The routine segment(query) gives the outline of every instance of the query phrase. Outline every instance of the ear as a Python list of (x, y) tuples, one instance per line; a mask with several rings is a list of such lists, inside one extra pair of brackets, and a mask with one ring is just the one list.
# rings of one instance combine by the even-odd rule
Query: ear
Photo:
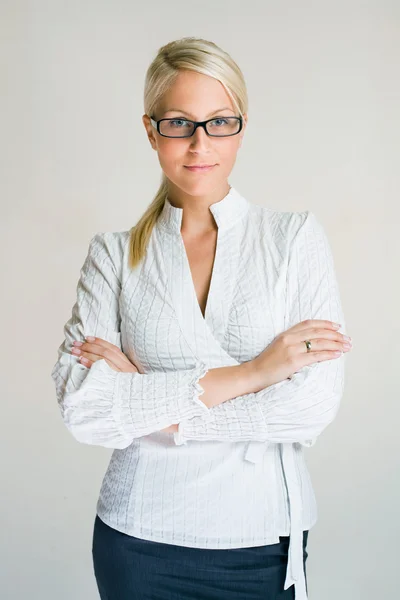
[(239, 135), (240, 135), (239, 147), (241, 146), (245, 132), (248, 120), (248, 116), (247, 113), (244, 113), (243, 116), (243, 124), (242, 129)]
[(146, 130), (147, 136), (153, 149), (157, 151), (157, 146), (156, 135), (154, 127), (153, 127), (149, 117), (146, 113), (142, 117), (142, 121)]

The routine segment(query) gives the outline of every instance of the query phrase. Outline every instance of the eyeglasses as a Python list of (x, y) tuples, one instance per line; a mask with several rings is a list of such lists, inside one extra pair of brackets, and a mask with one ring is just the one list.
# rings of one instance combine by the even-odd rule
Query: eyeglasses
[(199, 126), (203, 127), (208, 135), (214, 137), (224, 137), (236, 135), (242, 130), (242, 117), (220, 117), (200, 122), (182, 118), (167, 118), (156, 121), (153, 117), (150, 117), (152, 125), (156, 128), (159, 134), (165, 137), (176, 138), (182, 138), (191, 137)]

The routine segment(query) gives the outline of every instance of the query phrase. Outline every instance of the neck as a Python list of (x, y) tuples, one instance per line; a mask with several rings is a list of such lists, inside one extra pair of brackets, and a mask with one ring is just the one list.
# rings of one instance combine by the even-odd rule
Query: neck
[(176, 186), (171, 182), (169, 182), (168, 191), (168, 199), (171, 205), (183, 209), (182, 219), (181, 234), (189, 237), (193, 236), (202, 235), (217, 231), (218, 227), (212, 214), (209, 209), (210, 206), (224, 198), (228, 193), (231, 187), (228, 182), (224, 182), (223, 185), (213, 190), (209, 194), (199, 196), (186, 193)]

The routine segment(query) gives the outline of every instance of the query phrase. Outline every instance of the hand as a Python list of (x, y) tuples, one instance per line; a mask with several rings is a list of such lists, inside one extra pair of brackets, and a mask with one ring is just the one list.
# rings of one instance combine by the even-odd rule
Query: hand
[[(259, 390), (289, 378), (303, 367), (315, 363), (340, 357), (341, 352), (346, 352), (351, 348), (346, 348), (343, 343), (349, 340), (342, 333), (338, 332), (333, 323), (327, 320), (313, 320), (309, 319), (299, 323), (278, 335), (273, 341), (263, 352), (250, 362), (251, 364), (254, 385)], [(311, 340), (311, 349), (308, 353), (304, 341)]]
[(95, 337), (92, 341), (80, 342), (74, 341), (73, 344), (72, 354), (79, 357), (80, 360), (83, 365), (89, 368), (91, 367), (93, 363), (103, 358), (113, 370), (121, 372), (139, 372), (137, 368), (116, 345), (100, 338)]
[(164, 429), (160, 430), (161, 431), (162, 431), (170, 433), (177, 432), (178, 430), (178, 424), (173, 424), (168, 427)]
[[(113, 370), (121, 372), (139, 372), (137, 368), (118, 347), (100, 338), (94, 338), (94, 342), (73, 342), (73, 348), (71, 352), (74, 356), (79, 356), (83, 365), (90, 368), (94, 362), (103, 358), (105, 359), (107, 363)], [(178, 424), (174, 424), (160, 431), (171, 433), (178, 431)]]

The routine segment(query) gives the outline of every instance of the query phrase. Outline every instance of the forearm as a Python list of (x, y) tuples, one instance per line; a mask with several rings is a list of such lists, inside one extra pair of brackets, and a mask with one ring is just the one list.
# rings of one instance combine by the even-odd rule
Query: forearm
[(208, 440), (237, 442), (255, 440), (275, 443), (294, 442), (310, 445), (336, 416), (343, 391), (345, 354), (342, 357), (303, 368), (290, 379), (269, 386), (255, 393), (244, 394), (212, 408), (206, 419), (195, 417), (180, 422), (179, 427), (173, 431), (177, 434), (175, 441), (179, 445), (187, 440), (204, 441)]
[(208, 408), (212, 408), (234, 398), (257, 390), (257, 384), (255, 378), (256, 374), (253, 369), (252, 360), (238, 365), (209, 369), (205, 376), (200, 379), (199, 383), (205, 392), (198, 398), (205, 403)]
[[(215, 407), (229, 400), (245, 394), (257, 391), (261, 389), (257, 383), (256, 376), (252, 361), (237, 365), (210, 369), (203, 378), (199, 379), (199, 383), (205, 392), (199, 398), (210, 409)], [(178, 431), (179, 424), (174, 424), (160, 431), (174, 433)]]

